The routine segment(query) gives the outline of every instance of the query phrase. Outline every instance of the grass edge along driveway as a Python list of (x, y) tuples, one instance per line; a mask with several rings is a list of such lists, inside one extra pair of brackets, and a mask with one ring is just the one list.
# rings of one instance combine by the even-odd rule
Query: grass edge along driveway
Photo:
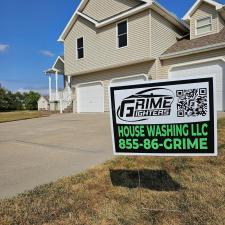
[(30, 119), (36, 118), (43, 117), (51, 115), (51, 112), (32, 111), (27, 111), (27, 110), (25, 111), (21, 111), (5, 112), (0, 112), (0, 123), (6, 122), (10, 122), (14, 121)]

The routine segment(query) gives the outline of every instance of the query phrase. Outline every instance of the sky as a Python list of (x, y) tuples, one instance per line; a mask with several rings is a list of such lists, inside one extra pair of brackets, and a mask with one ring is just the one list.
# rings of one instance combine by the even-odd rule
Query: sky
[[(48, 87), (48, 79), (43, 72), (44, 71), (52, 66), (58, 55), (63, 55), (63, 43), (56, 42), (74, 12), (80, 1), (78, 0), (0, 0), (0, 83), (6, 88), (12, 91), (26, 91), (33, 90), (42, 93), (47, 93)], [(170, 11), (175, 14), (181, 19), (187, 10), (191, 7), (195, 0), (158, 0), (158, 2)], [(60, 85), (62, 88), (62, 76), (60, 76)], [(219, 0), (225, 3), (225, 0)]]

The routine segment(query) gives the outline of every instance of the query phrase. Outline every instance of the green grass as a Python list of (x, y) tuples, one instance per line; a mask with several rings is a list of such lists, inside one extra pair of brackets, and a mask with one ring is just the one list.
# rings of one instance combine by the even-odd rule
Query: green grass
[(0, 123), (7, 122), (15, 121), (20, 120), (22, 120), (36, 118), (50, 115), (50, 113), (48, 112), (32, 111), (16, 111), (12, 112), (0, 112)]
[[(29, 224), (62, 225), (184, 225), (221, 225), (225, 224), (225, 119), (221, 119), (218, 126), (220, 147), (219, 152), (219, 157), (213, 158), (208, 157), (186, 158), (124, 157), (119, 157), (98, 166), (78, 175), (67, 177), (56, 182), (41, 186), (31, 191), (25, 193), (13, 198), (0, 201), (0, 225)], [(141, 177), (141, 189), (137, 189), (138, 183), (138, 169), (140, 169)]]

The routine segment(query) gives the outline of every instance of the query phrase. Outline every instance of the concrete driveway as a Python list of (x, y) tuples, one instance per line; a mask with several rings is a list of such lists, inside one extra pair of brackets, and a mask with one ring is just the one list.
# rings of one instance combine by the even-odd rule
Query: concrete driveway
[(41, 118), (0, 124), (0, 198), (9, 197), (16, 194), (33, 188), (39, 185), (54, 181), (62, 177), (78, 173), (99, 163), (112, 158), (112, 149), (109, 116), (109, 114), (85, 114), (81, 115), (73, 114), (66, 114), (64, 115), (55, 115), (45, 118)]

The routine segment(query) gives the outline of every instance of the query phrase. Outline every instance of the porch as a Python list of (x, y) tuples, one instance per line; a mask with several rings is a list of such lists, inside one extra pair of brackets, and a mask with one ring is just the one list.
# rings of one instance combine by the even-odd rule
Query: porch
[[(63, 111), (72, 106), (73, 99), (72, 98), (71, 80), (71, 76), (65, 76), (64, 69), (64, 57), (59, 55), (52, 67), (44, 72), (48, 77), (49, 89), (49, 107), (50, 111), (60, 111), (60, 113), (63, 113)], [(63, 90), (59, 90), (59, 76), (63, 76)], [(52, 83), (54, 77), (55, 81), (55, 89), (52, 88)]]

